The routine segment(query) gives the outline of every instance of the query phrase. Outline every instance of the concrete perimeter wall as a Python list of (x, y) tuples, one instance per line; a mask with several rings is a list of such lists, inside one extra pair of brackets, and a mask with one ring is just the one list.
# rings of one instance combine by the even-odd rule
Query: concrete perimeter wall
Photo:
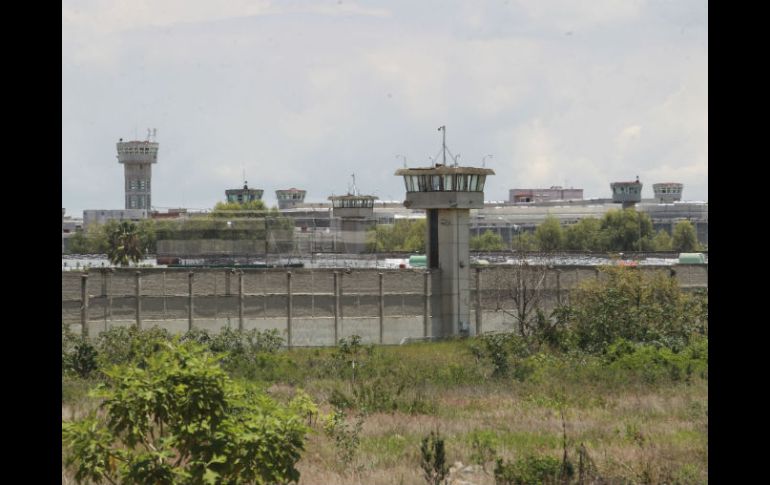
[[(140, 325), (145, 328), (157, 325), (176, 334), (199, 327), (214, 332), (224, 327), (262, 330), (277, 329), (290, 346), (317, 346), (332, 345), (341, 338), (356, 334), (366, 343), (398, 344), (404, 339), (427, 337), (430, 331), (425, 324), (432, 311), (429, 303), (431, 290), (424, 271), (361, 269), (352, 270), (308, 269), (247, 269), (236, 271), (221, 269), (143, 268), (137, 269), (93, 270), (89, 273), (62, 271), (62, 320), (76, 332), (83, 331), (82, 322), (87, 321), (87, 334), (93, 336), (113, 326)], [(607, 277), (595, 266), (532, 267), (526, 270), (517, 270), (511, 266), (490, 266), (471, 271), (470, 292), (471, 326), (481, 332), (513, 330), (517, 296), (523, 298), (522, 292), (529, 292), (527, 297), (546, 312), (570, 301), (572, 292), (582, 281)], [(639, 267), (640, 272), (658, 272), (676, 278), (682, 288), (688, 291), (708, 288), (708, 265), (678, 265), (671, 267)], [(477, 315), (481, 315), (481, 326), (477, 321)]]

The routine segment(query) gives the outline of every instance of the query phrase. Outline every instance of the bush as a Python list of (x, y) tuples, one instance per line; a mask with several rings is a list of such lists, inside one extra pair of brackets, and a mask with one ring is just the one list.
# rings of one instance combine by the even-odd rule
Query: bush
[(432, 485), (440, 485), (448, 473), (448, 467), (446, 462), (446, 458), (444, 440), (438, 431), (435, 432), (431, 431), (429, 436), (424, 437), (421, 441), (420, 451), (421, 453), (421, 466), (425, 480)]
[(471, 462), (485, 467), (487, 463), (494, 460), (496, 452), (495, 448), (496, 436), (493, 432), (487, 431), (474, 431), (470, 436), (470, 440), (472, 451), (470, 458)]
[(141, 330), (132, 325), (127, 327), (114, 327), (100, 334), (96, 342), (96, 346), (99, 352), (98, 364), (101, 369), (105, 369), (113, 365), (125, 365), (131, 363), (141, 366), (145, 365), (144, 360), (162, 348), (163, 344), (171, 340), (171, 335), (167, 330), (157, 327)]
[(76, 481), (122, 483), (282, 483), (299, 480), (299, 473), (295, 466), (303, 449), (306, 427), (292, 409), (308, 409), (306, 402), (284, 408), (257, 391), (242, 388), (228, 378), (214, 357), (198, 344), (163, 342), (158, 351), (144, 357), (144, 368), (131, 364), (119, 365), (105, 372), (107, 381), (96, 389), (95, 396), (103, 398), (103, 414), (92, 413), (86, 420), (62, 422), (63, 447), (66, 451), (65, 466), (74, 472)]
[(69, 325), (62, 323), (62, 375), (76, 375), (81, 378), (87, 378), (91, 377), (98, 367), (97, 360), (97, 351), (87, 338), (76, 335), (70, 330)]
[(695, 374), (707, 379), (708, 359), (708, 339), (704, 337), (694, 341), (679, 352), (665, 346), (648, 344), (637, 344), (621, 339), (608, 346), (605, 359), (610, 368), (639, 374), (645, 381), (652, 383), (664, 379), (669, 379), (673, 381), (688, 380)]
[(684, 348), (693, 336), (707, 334), (707, 310), (703, 311), (705, 294), (690, 295), (683, 292), (675, 280), (662, 272), (647, 277), (636, 269), (617, 267), (607, 267), (602, 270), (607, 278), (583, 283), (570, 298), (574, 303), (571, 307), (557, 312), (557, 319), (570, 328), (576, 345), (585, 351), (601, 353), (612, 343), (621, 338), (634, 342), (647, 343), (657, 342), (673, 349)]
[(495, 481), (496, 485), (555, 485), (561, 482), (562, 468), (562, 462), (556, 458), (549, 456), (536, 456), (532, 455), (519, 459), (514, 462), (504, 463), (502, 459), (498, 458), (496, 462), (496, 467), (494, 471)]
[(470, 351), (478, 361), (485, 361), (490, 363), (492, 367), (491, 377), (496, 378), (506, 377), (510, 374), (512, 365), (512, 358), (518, 358), (528, 356), (528, 348), (525, 340), (521, 337), (512, 333), (497, 333), (493, 334), (484, 334), (476, 339), (476, 340), (470, 347)]
[(360, 444), (360, 435), (363, 423), (363, 419), (360, 415), (354, 424), (348, 423), (346, 419), (346, 414), (340, 410), (336, 410), (328, 416), (324, 428), (326, 435), (333, 439), (337, 453), (337, 457), (344, 471), (350, 470)]

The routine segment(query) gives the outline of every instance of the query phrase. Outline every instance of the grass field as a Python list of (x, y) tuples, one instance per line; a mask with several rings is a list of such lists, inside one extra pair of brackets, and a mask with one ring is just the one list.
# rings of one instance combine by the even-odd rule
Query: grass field
[[(508, 357), (509, 367), (504, 375), (494, 376), (495, 366), (480, 349), (477, 339), (387, 347), (353, 346), (335, 348), (282, 350), (254, 360), (228, 364), (233, 378), (261, 388), (280, 401), (287, 400), (302, 388), (319, 405), (320, 415), (311, 421), (311, 428), (299, 466), (302, 484), (425, 484), (420, 467), (420, 440), (434, 430), (445, 439), (447, 463), (463, 462), (463, 472), (450, 474), (452, 483), (494, 484), (494, 458), (512, 461), (528, 456), (550, 456), (562, 460), (565, 448), (572, 464), (581, 460), (593, 478), (584, 483), (707, 483), (708, 441), (708, 390), (707, 357), (695, 352), (672, 363), (656, 353), (610, 362), (600, 356), (546, 351)], [(62, 419), (76, 417), (99, 405), (85, 391), (93, 382), (69, 377), (63, 379)], [(336, 433), (325, 431), (323, 418), (336, 410), (346, 413)], [(63, 471), (63, 484), (75, 482)]]

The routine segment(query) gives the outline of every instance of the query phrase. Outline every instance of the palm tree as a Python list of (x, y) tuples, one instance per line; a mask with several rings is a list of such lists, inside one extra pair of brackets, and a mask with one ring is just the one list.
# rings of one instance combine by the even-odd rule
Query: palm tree
[(136, 225), (127, 221), (123, 221), (114, 230), (109, 233), (109, 246), (107, 255), (111, 263), (115, 265), (128, 266), (130, 261), (137, 262), (141, 261), (143, 257), (143, 250)]

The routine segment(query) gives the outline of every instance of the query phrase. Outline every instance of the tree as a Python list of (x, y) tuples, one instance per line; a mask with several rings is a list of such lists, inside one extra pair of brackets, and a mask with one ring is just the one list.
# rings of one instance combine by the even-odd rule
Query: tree
[(486, 230), (482, 235), (470, 238), (470, 249), (476, 251), (497, 251), (505, 248), (502, 237), (498, 234), (495, 233), (490, 230)]
[(143, 254), (143, 250), (141, 246), (141, 241), (135, 224), (127, 221), (123, 221), (114, 229), (108, 235), (109, 246), (107, 252), (107, 256), (112, 264), (118, 264), (122, 266), (127, 266), (130, 261), (137, 262), (141, 261)]
[(652, 241), (653, 231), (652, 222), (649, 215), (637, 211), (631, 208), (623, 210), (609, 210), (604, 216), (601, 222), (601, 241), (602, 249), (610, 251), (635, 251), (652, 249)]
[(300, 473), (295, 466), (304, 447), (304, 439), (307, 429), (298, 411), (307, 407), (307, 395), (298, 395), (285, 409), (260, 391), (245, 388), (231, 380), (218, 364), (218, 360), (198, 344), (166, 342), (161, 350), (148, 356), (140, 363), (114, 367), (106, 372), (107, 381), (98, 386), (95, 394), (103, 399), (101, 411), (79, 421), (62, 422), (63, 447), (66, 451), (65, 464), (78, 482), (144, 484), (207, 483), (285, 483), (299, 480)]
[(693, 295), (683, 292), (675, 278), (671, 278), (669, 274), (661, 271), (650, 274), (637, 269), (620, 267), (607, 267), (600, 269), (606, 277), (583, 281), (570, 297), (571, 306), (559, 314), (562, 321), (573, 333), (580, 348), (593, 352), (601, 352), (618, 339), (641, 343), (662, 343), (670, 347), (685, 346), (693, 334), (707, 334), (707, 305), (702, 304), (706, 295)]
[(600, 250), (600, 244), (601, 224), (599, 220), (593, 217), (589, 217), (578, 220), (580, 221), (566, 228), (565, 233), (565, 240), (564, 245), (566, 249), (580, 251), (593, 251)]
[(561, 248), (563, 244), (563, 232), (559, 220), (554, 217), (555, 216), (548, 215), (542, 223), (536, 229), (535, 234), (540, 250), (548, 252), (557, 250)]
[(545, 281), (548, 269), (546, 264), (531, 264), (520, 254), (510, 266), (495, 268), (489, 272), (490, 278), (490, 286), (494, 289), (495, 309), (512, 317), (514, 330), (528, 343), (533, 344), (532, 337), (542, 325), (542, 310), (544, 297)]
[(661, 229), (657, 233), (655, 237), (652, 241), (652, 244), (655, 251), (672, 251), (672, 239), (670, 235), (665, 230)]
[(512, 249), (519, 251), (537, 251), (537, 240), (534, 233), (525, 231), (520, 231), (516, 237), (511, 241)]
[(415, 252), (425, 252), (426, 224), (426, 219), (410, 220), (400, 219), (395, 221), (393, 225), (378, 225), (369, 231), (367, 235), (367, 246), (369, 251), (380, 252), (402, 251)]
[(700, 250), (695, 229), (691, 222), (686, 220), (678, 222), (673, 231), (672, 245), (674, 250), (680, 252), (692, 252)]

